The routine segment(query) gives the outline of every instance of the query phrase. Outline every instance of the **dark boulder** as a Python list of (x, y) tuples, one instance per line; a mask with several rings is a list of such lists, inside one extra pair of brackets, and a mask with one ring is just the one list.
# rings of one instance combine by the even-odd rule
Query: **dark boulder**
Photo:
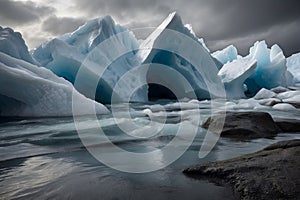
[(279, 119), (275, 121), (277, 122), (276, 123), (279, 128), (280, 128), (283, 133), (300, 133), (300, 120), (290, 119)]
[[(226, 112), (225, 122), (221, 134), (222, 137), (226, 137), (244, 139), (249, 139), (273, 137), (281, 131), (274, 121), (270, 114), (263, 112)], [(208, 129), (212, 132), (217, 133), (220, 126), (220, 122), (224, 118), (224, 114), (219, 114), (208, 118), (206, 122), (201, 127)]]

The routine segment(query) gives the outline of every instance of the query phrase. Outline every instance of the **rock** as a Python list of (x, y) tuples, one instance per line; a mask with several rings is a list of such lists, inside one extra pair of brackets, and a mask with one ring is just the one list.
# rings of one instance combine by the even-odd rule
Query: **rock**
[[(224, 126), (220, 136), (225, 137), (244, 139), (251, 139), (267, 137), (272, 137), (276, 135), (280, 130), (272, 118), (270, 114), (263, 112), (227, 112), (226, 114)], [(208, 129), (212, 132), (217, 133), (220, 126), (220, 122), (223, 117), (222, 113), (208, 118), (206, 122), (201, 127)]]
[(277, 94), (274, 92), (270, 90), (268, 90), (264, 88), (262, 88), (254, 97), (254, 99), (258, 100), (263, 99), (267, 99), (275, 97)]
[(278, 142), (267, 147), (262, 150), (268, 151), (267, 150), (283, 149), (285, 149), (293, 147), (298, 147), (296, 146), (300, 147), (300, 139), (295, 139), (297, 140), (282, 141)]
[(184, 170), (183, 173), (191, 177), (198, 179), (207, 179), (218, 184), (231, 186), (236, 196), (240, 199), (298, 199), (300, 195), (300, 140), (294, 140), (290, 141), (286, 141), (277, 143), (266, 148), (261, 151), (251, 154), (228, 160), (192, 166)]
[(276, 125), (280, 128), (282, 132), (287, 133), (295, 133), (299, 132), (300, 134), (300, 120), (286, 119), (279, 119), (275, 121)]

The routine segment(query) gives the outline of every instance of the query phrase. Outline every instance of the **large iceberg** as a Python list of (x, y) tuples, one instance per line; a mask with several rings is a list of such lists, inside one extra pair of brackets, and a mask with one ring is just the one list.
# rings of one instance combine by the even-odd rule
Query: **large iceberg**
[[(218, 70), (222, 65), (219, 61), (211, 56), (202, 39), (196, 37), (191, 27), (183, 24), (180, 17), (175, 13), (171, 13), (164, 21), (148, 38), (139, 45), (138, 41), (130, 31), (120, 25), (116, 25), (112, 18), (108, 16), (102, 19), (96, 19), (88, 22), (73, 33), (66, 34), (50, 41), (42, 45), (33, 51), (33, 56), (41, 65), (46, 67), (62, 78), (63, 77), (71, 82), (79, 92), (90, 98), (95, 98), (98, 102), (111, 103), (112, 94), (114, 94), (114, 102), (127, 102), (128, 100), (136, 102), (143, 102), (147, 101), (149, 97), (157, 96), (159, 98), (173, 98), (173, 93), (168, 90), (176, 90), (177, 98), (186, 97), (195, 98), (194, 92), (199, 99), (207, 99), (221, 94), (218, 87), (222, 84), (217, 75)], [(170, 67), (158, 70), (157, 70), (157, 65), (162, 65)], [(166, 86), (153, 86), (155, 81), (157, 81)], [(165, 69), (172, 69), (174, 72), (165, 71)], [(190, 85), (189, 90), (184, 85)], [(194, 64), (189, 61), (192, 57)], [(180, 44), (176, 43), (180, 40), (182, 40)], [(181, 54), (185, 54), (185, 59)], [(143, 66), (149, 65), (148, 68)], [(176, 75), (180, 74), (181, 78)], [(116, 87), (118, 91), (115, 92)]]
[[(75, 90), (71, 83), (62, 78), (58, 77), (49, 70), (35, 65), (31, 63), (33, 61), (30, 57), (25, 43), (20, 34), (15, 32), (11, 29), (1, 29), (0, 32), (1, 37), (0, 42), (0, 116), (73, 116), (72, 108), (76, 107), (77, 113), (75, 114), (81, 115), (92, 114), (94, 113), (101, 114), (109, 112), (104, 106), (92, 100), (87, 98)], [(13, 45), (8, 47), (7, 44)]]
[[(187, 97), (189, 98), (208, 99), (220, 96), (223, 96), (221, 85), (222, 85), (220, 78), (217, 76), (218, 68), (215, 61), (204, 46), (202, 42), (195, 36), (190, 27), (188, 28), (183, 24), (179, 15), (174, 12), (170, 14), (156, 30), (141, 44), (140, 49), (137, 55), (141, 59), (143, 64), (149, 64), (149, 70), (147, 76), (147, 80), (149, 83), (158, 82), (169, 88), (167, 89), (175, 90), (177, 98)], [(149, 85), (149, 97), (153, 96), (157, 93), (166, 94), (170, 92), (164, 87)], [(162, 75), (162, 67), (172, 69)]]
[(281, 86), (285, 87), (291, 85), (293, 82), (293, 77), (291, 73), (287, 69), (286, 63), (286, 59), (281, 49), (277, 44), (273, 45), (269, 50), (265, 41), (261, 41), (255, 43), (253, 47), (250, 48), (250, 54), (242, 59), (257, 60), (257, 66), (254, 73), (248, 78), (245, 82), (248, 88), (247, 95), (251, 96), (255, 95), (261, 88), (271, 89), (276, 87)]
[(298, 83), (300, 82), (300, 53), (298, 53), (293, 55), (288, 58), (287, 59), (287, 63), (288, 71), (290, 71), (294, 77), (294, 81)]
[(119, 81), (122, 76), (140, 63), (136, 60), (135, 54), (139, 46), (137, 40), (132, 33), (125, 28), (116, 24), (110, 16), (107, 16), (102, 19), (95, 19), (88, 22), (73, 33), (69, 33), (54, 39), (42, 45), (33, 51), (33, 56), (41, 65), (46, 67), (62, 78), (63, 77), (73, 83), (78, 91), (91, 98), (95, 98), (98, 102), (110, 103), (113, 90), (117, 83), (122, 87), (115, 100), (120, 101), (126, 101), (131, 94), (131, 101), (147, 101), (147, 87), (142, 87), (133, 94), (132, 91), (135, 85), (139, 84), (138, 79), (127, 79), (126, 82), (120, 83)]

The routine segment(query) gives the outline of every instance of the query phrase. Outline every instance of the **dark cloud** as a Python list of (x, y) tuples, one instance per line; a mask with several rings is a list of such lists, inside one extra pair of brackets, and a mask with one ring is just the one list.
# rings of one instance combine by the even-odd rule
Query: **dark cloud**
[(40, 17), (48, 15), (54, 12), (54, 9), (50, 7), (46, 6), (40, 6), (34, 3), (35, 2), (28, 1), (24, 2), (18, 1), (1, 0), (0, 3), (0, 21), (2, 24), (9, 25), (21, 25), (30, 23), (41, 20), (40, 19)]
[(300, 4), (298, 0), (288, 0), (284, 1), (280, 0), (250, 0), (252, 1), (244, 0), (228, 0), (224, 1), (210, 0), (212, 2), (208, 5), (208, 9), (210, 9), (210, 15), (207, 17), (211, 17), (209, 23), (205, 23), (206, 30), (201, 30), (207, 32), (205, 36), (209, 36), (212, 39), (217, 39), (224, 38), (222, 39), (232, 38), (240, 36), (267, 29), (275, 25), (289, 23), (295, 20), (300, 20), (300, 15), (299, 8)]
[[(76, 0), (72, 1), (72, 12), (67, 10), (63, 11), (64, 15), (69, 17), (60, 18), (55, 16), (54, 9), (49, 6), (39, 6), (33, 2), (7, 1), (0, 0), (0, 22), (4, 25), (18, 25), (33, 22), (49, 16), (42, 24), (42, 30), (53, 35), (59, 35), (73, 30), (83, 23), (83, 18), (76, 19), (77, 15), (89, 19), (111, 15), (118, 23), (134, 29), (137, 35), (146, 36), (142, 29), (135, 28), (155, 27), (159, 25), (170, 12), (177, 11), (182, 17), (184, 22), (192, 25), (194, 30), (199, 37), (203, 37), (212, 51), (223, 48), (230, 44), (236, 45), (242, 54), (247, 53), (249, 48), (255, 41), (265, 39), (269, 44), (278, 43), (284, 50), (287, 55), (300, 51), (300, 41), (298, 38), (300, 34), (300, 0), (188, 0), (111, 0)], [(148, 28), (146, 33), (151, 32), (152, 28)], [(60, 0), (53, 0), (54, 3)]]
[(283, 48), (285, 55), (289, 56), (290, 55), (297, 52), (300, 52), (300, 43), (299, 39), (300, 29), (299, 22), (291, 22), (293, 23), (282, 24), (273, 26), (267, 30), (263, 30), (260, 32), (256, 32), (252, 34), (248, 34), (244, 36), (227, 39), (213, 40), (208, 41), (207, 44), (210, 48), (210, 49), (214, 51), (222, 48), (231, 44), (233, 44), (238, 48), (240, 55), (246, 55), (249, 51), (249, 47), (253, 45), (255, 41), (262, 40), (266, 40), (267, 44), (270, 46), (277, 44)]
[(97, 17), (106, 15), (110, 15), (119, 22), (128, 24), (133, 23), (143, 23), (148, 22), (147, 26), (152, 26), (156, 25), (163, 20), (168, 13), (173, 11), (172, 7), (169, 5), (170, 1), (152, 0), (108, 0), (110, 1), (104, 0), (84, 0), (86, 1), (78, 0), (74, 0), (77, 4), (78, 8), (80, 8), (84, 11), (89, 15), (93, 17)]
[(76, 18), (62, 17), (58, 17), (54, 15), (45, 20), (42, 25), (42, 29), (45, 31), (50, 33), (54, 35), (60, 35), (65, 33), (72, 32), (78, 28), (79, 26), (84, 24), (86, 20), (81, 18)]
[[(265, 39), (271, 44), (277, 43), (281, 45), (287, 55), (300, 51), (300, 42), (297, 38), (297, 35), (300, 35), (300, 5), (299, 1), (295, 0), (279, 1), (281, 0), (254, 0), (248, 1), (242, 0), (238, 1), (230, 0), (217, 2), (216, 0), (212, 0), (210, 5), (209, 3), (206, 9), (208, 9), (211, 17), (208, 23), (202, 21), (202, 26), (195, 24), (196, 32), (201, 34), (208, 42), (208, 46), (214, 50), (224, 47), (221, 43), (228, 45), (233, 43), (237, 46), (242, 54), (247, 53), (249, 46), (253, 44), (254, 41)], [(213, 43), (216, 45), (210, 46), (209, 44)]]
[[(300, 25), (300, 0), (294, 0), (225, 0), (191, 0), (187, 1), (179, 0), (112, 0), (108, 1), (104, 0), (85, 0), (87, 1), (76, 0), (78, 6), (95, 17), (101, 15), (111, 14), (118, 22), (137, 28), (134, 26), (156, 26), (166, 17), (169, 12), (176, 11), (180, 14), (185, 22), (191, 24), (198, 36), (204, 37), (208, 44), (208, 46), (214, 50), (222, 48), (230, 42), (238, 46), (243, 54), (247, 52), (249, 47), (257, 40), (265, 39), (271, 43), (279, 43), (288, 55), (300, 50), (300, 40), (292, 41), (296, 35), (300, 35), (299, 29)], [(288, 28), (285, 30), (277, 27), (283, 27)], [(287, 26), (292, 23), (296, 26)], [(270, 33), (272, 30), (277, 32)]]

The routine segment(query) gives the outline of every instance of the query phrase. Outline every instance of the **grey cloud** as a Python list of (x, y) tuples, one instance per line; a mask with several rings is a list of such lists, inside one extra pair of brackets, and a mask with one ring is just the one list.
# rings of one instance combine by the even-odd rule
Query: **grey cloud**
[(120, 23), (139, 22), (139, 23), (147, 21), (152, 23), (148, 25), (157, 25), (167, 14), (173, 10), (171, 6), (168, 1), (154, 0), (112, 0), (108, 1), (104, 0), (89, 0), (83, 1), (79, 0), (75, 0), (77, 3), (78, 8), (80, 8), (86, 11), (87, 15), (92, 15), (92, 17), (97, 17), (106, 15), (110, 15)]
[[(176, 11), (182, 16), (184, 22), (192, 24), (193, 27), (198, 36), (205, 38), (210, 48), (223, 48), (222, 44), (229, 44), (228, 40), (240, 47), (243, 54), (255, 40), (265, 39), (273, 42), (276, 38), (288, 55), (298, 50), (300, 45), (297, 41), (293, 41), (295, 35), (300, 35), (299, 29), (300, 25), (300, 4), (299, 0), (228, 0), (191, 0), (187, 1), (179, 0), (112, 0), (108, 1), (100, 0), (85, 0), (87, 1), (76, 0), (78, 7), (83, 8), (87, 13), (93, 13), (93, 16), (110, 14), (119, 22), (134, 28), (139, 25), (144, 26), (157, 26), (166, 17), (169, 12)], [(288, 27), (286, 31), (274, 28), (279, 26)], [(272, 30), (280, 31), (278, 33), (264, 34)], [(296, 24), (295, 27), (287, 26), (292, 23)], [(260, 38), (263, 36), (267, 38)]]
[(207, 44), (213, 52), (231, 44), (234, 44), (238, 48), (240, 55), (245, 55), (249, 53), (249, 47), (253, 45), (255, 41), (261, 40), (265, 40), (270, 47), (275, 44), (279, 45), (283, 48), (285, 55), (289, 56), (293, 53), (300, 52), (300, 43), (299, 39), (300, 27), (295, 22), (284, 25), (280, 25), (274, 26), (268, 30), (255, 33), (240, 37), (228, 39), (224, 39), (208, 41)]
[(52, 7), (44, 6), (40, 6), (33, 2), (29, 1), (24, 2), (20, 1), (13, 1), (1, 0), (0, 3), (0, 20), (2, 24), (9, 25), (21, 25), (30, 23), (41, 20), (40, 19), (40, 17), (48, 15), (54, 12), (55, 11)]
[(210, 17), (212, 17), (209, 24), (204, 25), (205, 30), (201, 30), (204, 31), (206, 36), (212, 39), (229, 38), (233, 38), (239, 36), (244, 35), (258, 31), (265, 30), (275, 25), (289, 23), (295, 20), (300, 20), (300, 5), (299, 1), (295, 0), (289, 0), (285, 1), (277, 0), (250, 0), (252, 1), (241, 0), (237, 1), (233, 0), (221, 1), (216, 4), (217, 0), (212, 0), (212, 1), (209, 7), (210, 11)]
[(45, 20), (42, 25), (42, 29), (45, 31), (50, 33), (54, 35), (58, 35), (74, 31), (75, 30), (81, 25), (83, 25), (86, 20), (81, 18), (60, 17), (59, 17), (58, 17), (54, 15)]
[[(203, 37), (212, 51), (223, 48), (230, 44), (234, 44), (239, 48), (241, 53), (245, 54), (253, 43), (257, 40), (265, 39), (271, 43), (279, 43), (283, 48), (287, 55), (300, 51), (300, 42), (297, 36), (300, 35), (300, 0), (201, 0), (191, 0), (187, 1), (183, 0), (114, 0), (74, 0), (72, 10), (78, 16), (82, 16), (88, 19), (110, 15), (119, 23), (133, 29), (138, 36), (144, 36), (151, 31), (145, 32), (136, 28), (153, 27), (158, 26), (167, 15), (172, 11), (176, 11), (181, 15), (184, 22), (192, 25), (194, 30), (199, 37)], [(54, 13), (53, 9), (47, 5), (43, 6), (38, 6), (32, 2), (22, 2), (4, 1), (0, 0), (0, 17), (1, 23), (22, 24), (33, 22), (46, 15), (51, 16), (42, 23), (42, 30), (53, 35), (57, 35), (72, 31), (81, 24), (83, 23), (83, 19), (73, 19), (74, 13), (65, 13), (70, 17), (59, 18), (53, 15)]]

